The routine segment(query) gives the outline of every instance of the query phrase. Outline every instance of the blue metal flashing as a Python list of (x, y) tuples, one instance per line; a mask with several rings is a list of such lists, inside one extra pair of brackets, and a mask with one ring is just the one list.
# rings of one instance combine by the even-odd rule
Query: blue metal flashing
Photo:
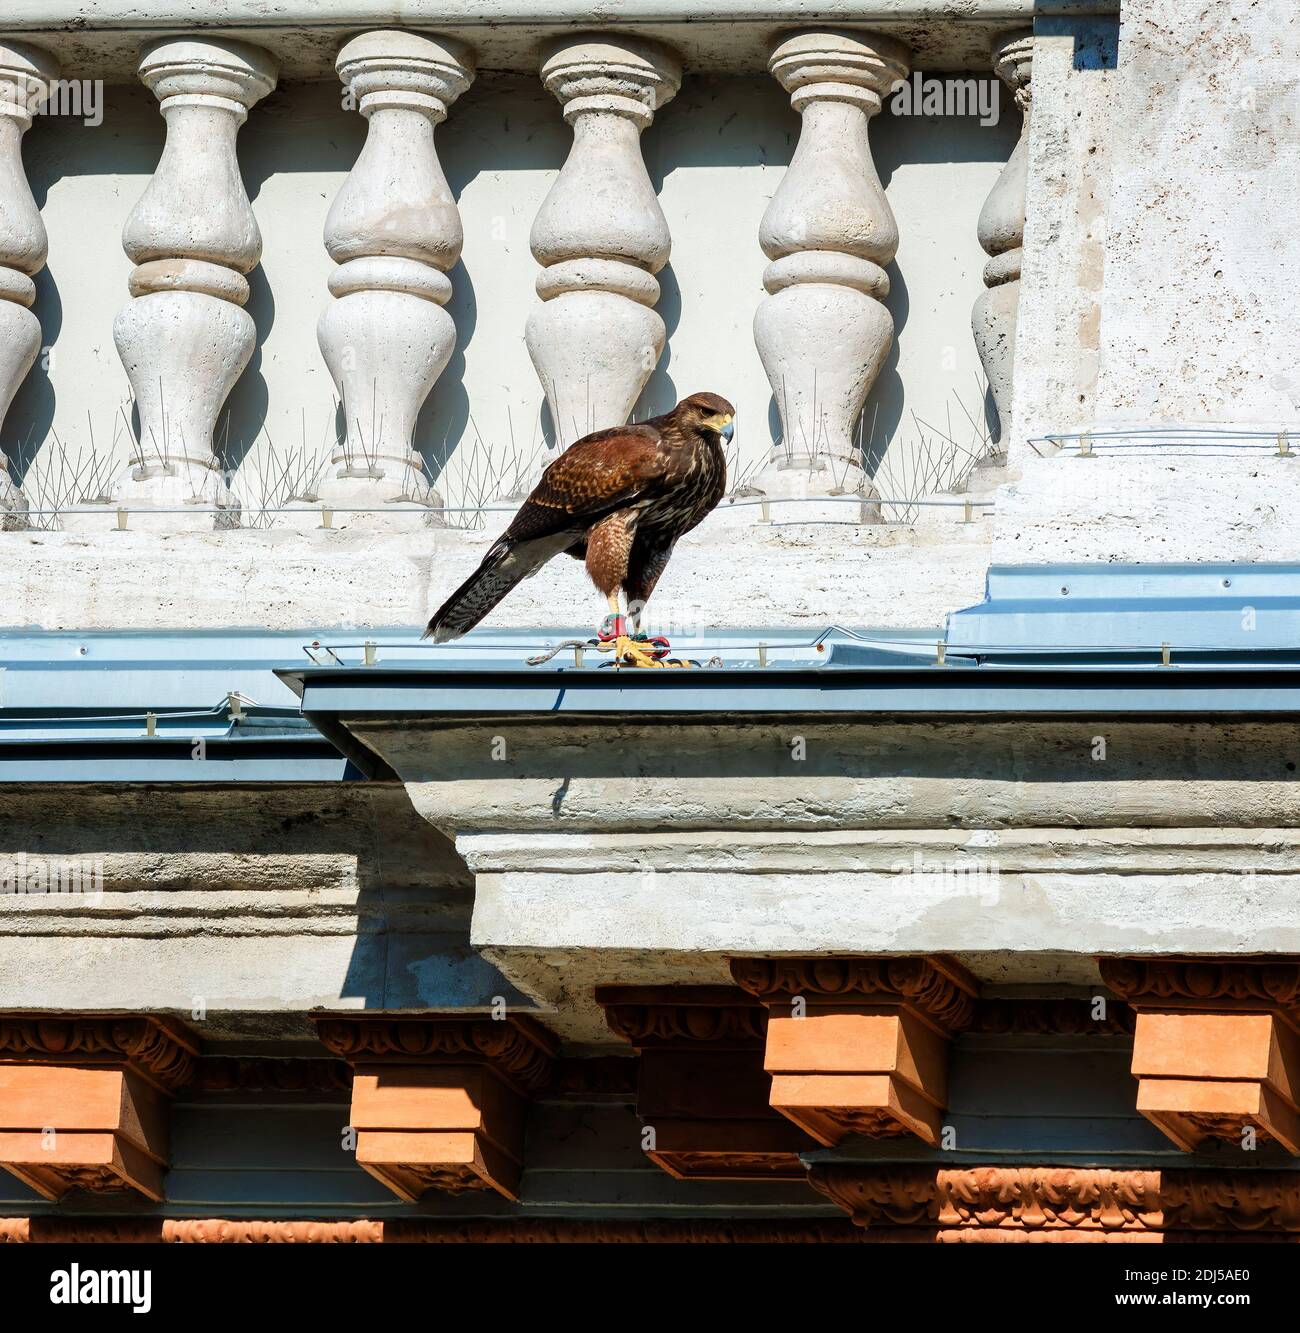
[(744, 629), (674, 637), (673, 652), (701, 663), (697, 670), (620, 670), (592, 645), (590, 627), (476, 631), (454, 645), (430, 646), (405, 627), (380, 631), (14, 632), (0, 635), (0, 781), (297, 782), (393, 776), (352, 736), (346, 718), (584, 714), (712, 716), (795, 714), (884, 715), (1293, 715), (1300, 711), (1300, 565), (994, 566), (981, 604), (953, 613), (942, 630)]

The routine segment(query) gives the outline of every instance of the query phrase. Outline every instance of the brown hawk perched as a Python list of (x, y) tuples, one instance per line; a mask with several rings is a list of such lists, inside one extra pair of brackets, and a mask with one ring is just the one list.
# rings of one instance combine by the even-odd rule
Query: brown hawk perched
[(700, 522), (720, 501), (727, 485), (723, 442), (732, 438), (734, 407), (717, 394), (696, 392), (669, 412), (635, 425), (597, 431), (575, 442), (549, 466), (502, 536), (490, 547), (478, 568), (435, 613), (424, 634), (440, 644), (459, 637), (479, 623), (516, 584), (562, 552), (583, 560), (595, 586), (605, 595), (614, 619), (615, 658), (642, 666), (664, 665), (629, 637), (617, 598), (621, 589), (626, 598), (633, 630), (671, 555), (676, 541)]

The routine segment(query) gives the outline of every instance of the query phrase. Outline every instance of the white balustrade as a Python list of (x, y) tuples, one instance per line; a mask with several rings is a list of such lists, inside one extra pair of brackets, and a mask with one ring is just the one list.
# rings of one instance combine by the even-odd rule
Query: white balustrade
[[(778, 41), (769, 58), (769, 70), (788, 92), (803, 121), (794, 157), (762, 218), (759, 241), (770, 262), (763, 277), (767, 294), (755, 312), (754, 337), (780, 414), (782, 437), (755, 485), (769, 495), (875, 495), (864, 469), (859, 441), (861, 410), (891, 348), (894, 323), (883, 302), (890, 288), (885, 269), (896, 253), (899, 232), (870, 155), (869, 124), (890, 89), (908, 73), (908, 50), (898, 42), (871, 32), (802, 31)], [(879, 519), (878, 506), (864, 502), (860, 516), (865, 522)]]
[(574, 136), (569, 156), (534, 220), (530, 240), (533, 255), (543, 267), (535, 286), (543, 303), (532, 310), (526, 324), (526, 343), (547, 398), (559, 449), (590, 431), (624, 424), (664, 350), (665, 324), (654, 308), (661, 292), (656, 275), (669, 259), (671, 237), (641, 154), (640, 135), (680, 86), (681, 66), (676, 53), (656, 42), (601, 33), (565, 38), (549, 47), (540, 69), (545, 85), (559, 100)]
[[(408, 31), (386, 30), (365, 33), (344, 44), (337, 57), (337, 71), (368, 123), (366, 142), (329, 212), (325, 228), (326, 249), (339, 266), (330, 277), (329, 290), (336, 299), (321, 313), (317, 339), (338, 391), (346, 428), (332, 458), (332, 472), (319, 485), (319, 498), (335, 505), (373, 507), (395, 502), (442, 505), (412, 444), (418, 412), (454, 350), (457, 329), (444, 307), (453, 291), (446, 273), (459, 259), (463, 235), (458, 209), (435, 150), (434, 130), (475, 77), (473, 51), (454, 39)], [(340, 516), (340, 522), (379, 527), (384, 517)]]
[[(162, 158), (146, 190), (125, 223), (122, 245), (135, 266), (128, 281), (132, 298), (115, 319), (114, 339), (133, 391), (140, 422), (135, 456), (115, 488), (116, 501), (132, 505), (221, 507), (217, 526), (237, 525), (239, 515), (213, 450), (213, 434), (222, 405), (251, 357), (256, 338), (255, 324), (243, 307), (251, 294), (246, 276), (261, 259), (261, 236), (238, 169), (235, 138), (251, 107), (274, 88), (278, 71), (272, 58), (258, 47), (232, 40), (163, 38), (144, 48), (138, 76), (158, 97), (167, 128)], [(170, 515), (163, 527), (182, 522)]]
[(972, 332), (997, 408), (1000, 425), (999, 437), (1003, 453), (1010, 434), (1013, 366), (1020, 291), (1021, 259), (1025, 217), (1031, 96), (1032, 30), (1022, 30), (1005, 35), (994, 44), (994, 69), (1012, 91), (1023, 118), (1019, 140), (981, 211), (976, 234), (989, 258), (984, 271), (985, 290), (975, 302), (972, 313)]
[[(0, 41), (0, 422), (2, 426), (16, 392), (33, 365), (41, 346), (41, 324), (31, 310), (37, 292), (32, 279), (46, 263), (47, 235), (24, 170), (21, 147), (23, 136), (32, 123), (33, 110), (41, 105), (58, 65), (48, 53), (25, 43)], [(26, 500), (9, 474), (9, 460), (0, 441), (0, 528), (26, 527)]]

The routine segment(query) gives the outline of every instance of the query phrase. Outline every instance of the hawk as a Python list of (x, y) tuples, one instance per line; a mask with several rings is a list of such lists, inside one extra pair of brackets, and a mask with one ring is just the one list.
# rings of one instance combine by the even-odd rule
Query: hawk
[(697, 525), (718, 504), (725, 492), (726, 470), (723, 445), (733, 437), (734, 407), (717, 394), (696, 392), (667, 413), (635, 425), (597, 431), (578, 440), (551, 463), (502, 536), (490, 547), (477, 570), (456, 590), (432, 618), (424, 634), (440, 644), (459, 637), (479, 623), (515, 585), (561, 552), (584, 561), (590, 577), (611, 608), (615, 659), (639, 666), (664, 666), (658, 655), (637, 645), (620, 610), (619, 592), (626, 598), (633, 633), (638, 629), (641, 611), (663, 573), (677, 540)]

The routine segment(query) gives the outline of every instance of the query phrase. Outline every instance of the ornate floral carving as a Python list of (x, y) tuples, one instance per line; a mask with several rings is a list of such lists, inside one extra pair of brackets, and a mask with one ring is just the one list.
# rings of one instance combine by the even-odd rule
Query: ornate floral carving
[(546, 1084), (557, 1043), (543, 1027), (519, 1015), (498, 1021), (478, 1016), (435, 1016), (418, 1018), (376, 1017), (361, 1018), (335, 1017), (317, 1019), (318, 1035), (328, 1050), (352, 1064), (390, 1061), (425, 1064), (437, 1062), (485, 1062), (526, 1089), (536, 1089)]
[(1107, 998), (1104, 1018), (1094, 1018), (1092, 1001), (1080, 998), (1037, 998), (1017, 999), (996, 998), (978, 1000), (968, 1033), (984, 1035), (1020, 1034), (1029, 1035), (1132, 1035), (1136, 1018), (1133, 1011), (1124, 1001)]
[(124, 1064), (160, 1090), (172, 1093), (193, 1079), (198, 1046), (181, 1025), (151, 1017), (20, 1015), (1, 1015), (0, 1020), (0, 1063), (23, 1061), (51, 1063)]
[(1162, 1223), (1159, 1171), (1116, 1171), (1104, 1169), (982, 1167), (965, 1169), (894, 1167), (880, 1168), (827, 1164), (810, 1168), (809, 1182), (848, 1211), (858, 1225), (973, 1227), (1079, 1227), (1109, 1229), (1159, 1229)]
[(1165, 1001), (1213, 1004), (1226, 1001), (1236, 1004), (1268, 1006), (1300, 1011), (1300, 962), (1281, 960), (1194, 959), (1179, 958), (1103, 958), (1098, 960), (1102, 979), (1117, 994), (1136, 1005), (1158, 1006)]
[(874, 1239), (874, 1234), (853, 1226), (845, 1220), (720, 1222), (712, 1220), (595, 1221), (568, 1219), (433, 1220), (424, 1219), (329, 1221), (226, 1219), (82, 1219), (41, 1217), (0, 1219), (0, 1242), (87, 1243), (159, 1242), (174, 1243), (678, 1243), (858, 1243)]
[(767, 1032), (767, 1011), (761, 1003), (743, 990), (721, 987), (597, 987), (596, 1000), (604, 1007), (609, 1029), (638, 1048), (700, 1043), (722, 1048), (762, 1048)]
[(955, 962), (926, 957), (882, 957), (734, 958), (729, 964), (736, 984), (770, 1004), (777, 999), (799, 995), (818, 1000), (836, 999), (851, 1002), (906, 1003), (948, 1033), (965, 1028), (973, 1017), (977, 983)]
[(494, 1187), (491, 1182), (467, 1168), (456, 1168), (448, 1165), (403, 1165), (400, 1174), (408, 1185), (414, 1183), (418, 1188), (412, 1192), (417, 1194), (427, 1190), (434, 1190), (453, 1196), (475, 1191), (493, 1191)]
[(196, 1091), (205, 1093), (246, 1092), (304, 1093), (347, 1092), (351, 1088), (352, 1074), (345, 1062), (327, 1059), (249, 1058), (208, 1057), (198, 1061), (192, 1087)]
[(755, 1243), (860, 1243), (870, 1233), (832, 1221), (770, 1222), (766, 1221), (660, 1220), (634, 1221), (554, 1219), (514, 1219), (498, 1221), (447, 1221), (405, 1219), (385, 1223), (385, 1241), (440, 1243)]
[(1296, 1173), (1249, 1170), (1234, 1172), (1202, 1171), (1113, 1170), (1102, 1168), (1025, 1167), (936, 1168), (826, 1163), (811, 1167), (808, 1181), (849, 1213), (859, 1226), (918, 1227), (990, 1231), (1203, 1232), (1300, 1233), (1300, 1177)]

